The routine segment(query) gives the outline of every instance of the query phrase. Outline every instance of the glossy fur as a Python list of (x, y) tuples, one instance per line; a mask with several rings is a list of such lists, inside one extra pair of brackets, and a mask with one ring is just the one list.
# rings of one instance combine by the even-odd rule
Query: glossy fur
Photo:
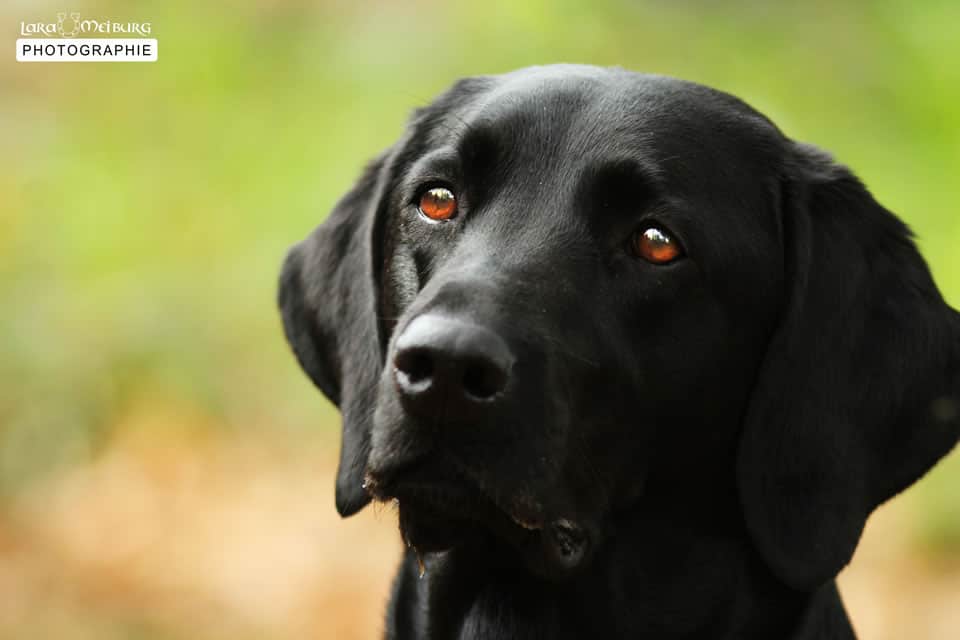
[[(689, 82), (613, 69), (553, 65), (462, 81), (413, 115), (401, 139), (372, 163), (323, 224), (290, 251), (281, 276), (280, 303), (287, 336), (304, 370), (343, 413), (343, 444), (336, 488), (338, 510), (347, 517), (375, 498), (398, 501), (402, 533), (410, 545), (396, 580), (385, 624), (390, 639), (608, 638), (853, 639), (833, 578), (850, 560), (867, 517), (877, 506), (923, 476), (960, 438), (960, 316), (944, 303), (904, 224), (875, 201), (850, 171), (816, 148), (787, 139), (771, 122), (734, 97)], [(414, 402), (401, 376), (403, 335), (417, 318), (426, 318), (405, 338), (443, 349), (494, 349), (509, 378), (488, 400)], [(678, 237), (687, 256), (666, 265), (651, 264), (629, 253), (631, 234), (655, 223)], [(439, 184), (456, 193), (460, 211), (451, 220), (432, 222), (417, 212), (418, 194)]]

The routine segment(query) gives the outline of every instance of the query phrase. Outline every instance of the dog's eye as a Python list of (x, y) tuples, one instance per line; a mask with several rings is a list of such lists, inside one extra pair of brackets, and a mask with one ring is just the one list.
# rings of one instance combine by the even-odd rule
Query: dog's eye
[(630, 250), (634, 255), (654, 264), (667, 264), (683, 256), (684, 252), (678, 241), (665, 229), (655, 226), (651, 226), (635, 232), (631, 239)]
[(432, 220), (438, 221), (447, 220), (454, 217), (457, 212), (457, 202), (456, 197), (452, 191), (443, 187), (434, 187), (422, 193), (419, 199), (418, 207), (421, 214)]

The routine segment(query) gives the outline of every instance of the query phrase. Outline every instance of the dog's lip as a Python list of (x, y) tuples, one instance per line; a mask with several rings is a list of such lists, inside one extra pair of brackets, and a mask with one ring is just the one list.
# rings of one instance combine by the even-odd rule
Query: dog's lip
[(431, 502), (430, 496), (444, 495), (454, 498), (460, 498), (468, 502), (475, 503), (481, 508), (474, 520), (487, 520), (492, 512), (497, 512), (507, 518), (518, 527), (527, 531), (540, 531), (545, 525), (547, 518), (534, 507), (520, 504), (504, 505), (461, 474), (457, 473), (445, 479), (431, 478), (422, 463), (409, 463), (392, 469), (376, 472), (368, 469), (364, 478), (363, 488), (376, 500), (382, 502), (408, 500), (412, 498), (418, 502)]
[[(531, 506), (516, 505), (512, 508), (505, 508), (475, 485), (459, 475), (441, 480), (425, 475), (423, 465), (411, 465), (403, 470), (388, 474), (367, 472), (364, 487), (374, 499), (383, 502), (398, 501), (402, 520), (406, 510), (424, 508), (433, 514), (446, 514), (453, 521), (477, 523), (518, 550), (523, 556), (530, 569), (547, 578), (560, 579), (586, 565), (597, 543), (595, 530), (586, 523), (567, 517), (551, 517)], [(437, 550), (429, 548), (416, 549), (416, 543), (408, 542), (417, 552)], [(443, 496), (447, 506), (440, 506), (438, 496)], [(448, 510), (450, 503), (461, 505), (458, 509)]]
[(521, 529), (528, 531), (542, 530), (544, 519), (538, 515), (514, 509), (505, 508), (478, 489), (460, 483), (409, 481), (393, 481), (387, 484), (368, 473), (365, 477), (364, 488), (374, 499), (380, 502), (396, 501), (402, 503), (411, 502), (421, 504), (432, 504), (440, 501), (441, 496), (448, 501), (459, 500), (466, 504), (470, 504), (479, 508), (472, 516), (462, 514), (454, 514), (465, 520), (487, 521), (493, 512), (499, 513)]

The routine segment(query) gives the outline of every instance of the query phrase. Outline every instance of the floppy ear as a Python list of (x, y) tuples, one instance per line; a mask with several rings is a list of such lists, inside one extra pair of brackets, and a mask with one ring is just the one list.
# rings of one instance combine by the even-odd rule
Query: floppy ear
[(740, 445), (737, 474), (746, 524), (759, 551), (777, 576), (791, 587), (807, 590), (834, 577), (850, 560), (869, 514), (880, 504), (917, 480), (957, 443), (960, 432), (960, 316), (945, 304), (905, 225), (875, 201), (854, 175), (811, 146), (795, 145), (796, 160), (786, 184), (784, 216), (787, 294), (778, 329), (773, 334), (747, 414)]
[(343, 433), (336, 487), (336, 503), (339, 513), (344, 517), (354, 514), (369, 502), (370, 498), (362, 487), (364, 470), (369, 452), (375, 389), (383, 364), (382, 340), (379, 334), (377, 299), (381, 242), (382, 197), (389, 161), (389, 151), (369, 165), (352, 190), (339, 201), (324, 223), (289, 251), (280, 276), (279, 303), (286, 336), (302, 367), (316, 385), (341, 410)]

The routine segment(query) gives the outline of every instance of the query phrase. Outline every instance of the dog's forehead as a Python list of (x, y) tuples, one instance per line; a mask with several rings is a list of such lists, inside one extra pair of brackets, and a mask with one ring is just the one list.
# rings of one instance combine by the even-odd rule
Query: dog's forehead
[(451, 110), (445, 131), (458, 130), (464, 135), (480, 133), (528, 160), (545, 159), (560, 153), (586, 163), (635, 158), (652, 170), (696, 172), (705, 169), (769, 167), (774, 156), (779, 156), (783, 137), (770, 121), (737, 98), (705, 86), (668, 77), (626, 71), (574, 65), (555, 65), (528, 69), (488, 79), (472, 86), (473, 95), (463, 101), (461, 109)]

